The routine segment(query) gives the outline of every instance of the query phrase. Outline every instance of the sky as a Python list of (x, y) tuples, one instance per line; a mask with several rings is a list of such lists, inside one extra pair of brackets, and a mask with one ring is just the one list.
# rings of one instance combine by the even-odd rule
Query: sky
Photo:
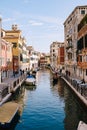
[(19, 29), (22, 31), (22, 36), (25, 37), (27, 46), (33, 46), (35, 51), (37, 51), (47, 53), (50, 51), (50, 46), (53, 42), (57, 41), (60, 42), (64, 42), (64, 26), (63, 24), (67, 18), (75, 8), (77, 6), (87, 5), (87, 0), (2, 0), (0, 3), (0, 16), (2, 19), (2, 28), (5, 30), (10, 30), (12, 26), (12, 24), (17, 24)]

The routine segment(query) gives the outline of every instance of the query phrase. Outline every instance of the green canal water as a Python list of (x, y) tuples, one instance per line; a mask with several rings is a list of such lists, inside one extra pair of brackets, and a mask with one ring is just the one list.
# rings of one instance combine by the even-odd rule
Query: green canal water
[(36, 79), (37, 79), (37, 83), (36, 88), (32, 89), (29, 89), (29, 87), (24, 85), (22, 87), (20, 91), (16, 94), (15, 99), (21, 106), (21, 113), (17, 123), (16, 123), (14, 128), (10, 128), (10, 130), (77, 130), (77, 127), (80, 120), (85, 121), (87, 124), (87, 113), (75, 96), (66, 84), (62, 79), (59, 80), (57, 84), (53, 85), (52, 80), (52, 75), (49, 70), (42, 70), (38, 71)]

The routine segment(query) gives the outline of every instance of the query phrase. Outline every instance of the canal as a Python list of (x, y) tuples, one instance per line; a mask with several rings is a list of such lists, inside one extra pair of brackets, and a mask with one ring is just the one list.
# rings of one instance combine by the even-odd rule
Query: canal
[(36, 88), (32, 89), (29, 89), (29, 87), (24, 85), (23, 85), (21, 89), (18, 93), (13, 100), (16, 100), (21, 106), (20, 118), (19, 118), (17, 123), (13, 129), (13, 127), (9, 130), (77, 130), (77, 126), (79, 121), (82, 120), (86, 122), (87, 124), (87, 113), (75, 96), (66, 84), (62, 79), (59, 80), (57, 84), (53, 85), (52, 80), (52, 75), (49, 70), (39, 70), (37, 74), (37, 83)]

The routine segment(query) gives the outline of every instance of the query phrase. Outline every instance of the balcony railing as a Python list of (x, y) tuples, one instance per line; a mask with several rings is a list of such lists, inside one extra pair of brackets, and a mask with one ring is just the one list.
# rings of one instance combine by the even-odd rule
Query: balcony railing
[(67, 44), (66, 49), (73, 48), (73, 45), (68, 45)]
[(85, 69), (87, 69), (87, 62), (78, 62), (77, 64), (80, 68)]

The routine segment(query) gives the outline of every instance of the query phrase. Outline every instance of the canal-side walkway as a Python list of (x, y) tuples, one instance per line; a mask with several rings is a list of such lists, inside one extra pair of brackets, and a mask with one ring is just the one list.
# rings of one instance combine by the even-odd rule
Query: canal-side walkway
[(87, 97), (84, 97), (83, 94), (84, 92), (85, 94), (87, 91), (86, 92), (82, 90), (85, 88), (84, 87), (82, 88), (78, 86), (78, 90), (77, 88), (76, 90), (77, 86), (73, 86), (73, 84), (71, 84), (71, 82), (64, 77), (61, 77), (68, 85), (73, 91), (77, 96), (85, 105), (87, 108)]
[(60, 76), (68, 85), (73, 91), (77, 96), (84, 104), (87, 108), (87, 83), (83, 83), (81, 79), (80, 81), (80, 79), (75, 77), (71, 77), (70, 75), (67, 75), (61, 72), (55, 72), (55, 69), (54, 71), (51, 67), (50, 69), (53, 74), (55, 73), (59, 73), (57, 74), (60, 75)]
[(4, 103), (11, 97), (12, 93), (14, 93), (22, 84), (25, 80), (26, 78), (26, 73), (25, 73), (21, 75), (16, 75), (15, 77), (13, 76), (10, 77), (5, 79), (4, 80), (0, 85), (0, 105), (2, 105)]

